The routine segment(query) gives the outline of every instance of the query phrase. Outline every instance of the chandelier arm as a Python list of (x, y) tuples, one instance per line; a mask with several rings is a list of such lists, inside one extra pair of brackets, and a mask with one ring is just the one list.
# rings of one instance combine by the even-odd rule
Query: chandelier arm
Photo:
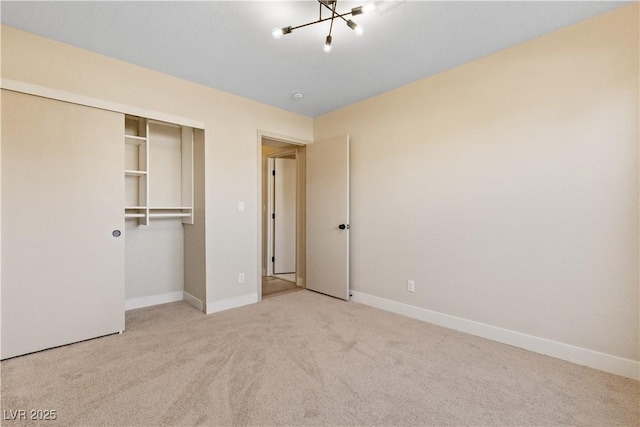
[[(343, 21), (347, 22), (347, 19), (344, 18), (344, 16), (350, 15), (353, 13), (351, 12), (352, 11), (341, 14), (337, 14), (335, 11), (336, 6), (337, 8), (337, 0), (333, 3), (333, 8), (329, 7), (324, 1), (320, 0), (316, 0), (319, 2), (321, 10), (322, 10), (322, 6), (323, 6), (331, 11), (334, 16), (334, 17), (338, 17), (342, 19)], [(327, 19), (323, 20), (319, 20), (318, 22), (322, 22), (323, 21)], [(321, 16), (321, 11), (320, 14)]]
[[(291, 27), (291, 30), (293, 30), (308, 26), (319, 23), (331, 20), (334, 17), (328, 17), (326, 18), (320, 19), (308, 23), (293, 27)], [(343, 17), (351, 14), (351, 12), (347, 12), (343, 14), (336, 14), (335, 18), (336, 17), (339, 17), (346, 21), (348, 21)]]
[(335, 11), (337, 4), (337, 0), (333, 3), (331, 22), (330, 24), (329, 37), (332, 33), (332, 30), (335, 16), (336, 12)]

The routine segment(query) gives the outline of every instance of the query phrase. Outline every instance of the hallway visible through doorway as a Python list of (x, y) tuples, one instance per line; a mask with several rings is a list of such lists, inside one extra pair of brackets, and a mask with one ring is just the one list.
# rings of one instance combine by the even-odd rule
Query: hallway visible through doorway
[(296, 277), (295, 273), (289, 273), (285, 274), (274, 274), (273, 276), (280, 279), (291, 282), (296, 282)]
[(303, 289), (294, 283), (274, 276), (263, 276), (262, 281), (262, 299), (267, 298), (285, 294)]

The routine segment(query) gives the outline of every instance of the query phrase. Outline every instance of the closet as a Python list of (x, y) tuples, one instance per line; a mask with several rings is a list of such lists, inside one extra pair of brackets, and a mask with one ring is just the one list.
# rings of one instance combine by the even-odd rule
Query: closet
[(140, 117), (126, 115), (125, 120), (125, 162), (124, 166), (125, 184), (125, 210), (126, 226), (125, 270), (126, 308), (131, 309), (180, 300), (187, 296), (187, 300), (202, 310), (203, 306), (202, 300), (189, 292), (185, 293), (185, 272), (189, 274), (185, 265), (185, 237), (190, 235), (186, 230), (194, 226), (194, 128)]
[[(1, 359), (125, 331), (125, 306), (131, 292), (140, 306), (166, 302), (157, 296), (170, 292), (172, 300), (185, 299), (200, 309), (204, 310), (206, 273), (204, 247), (204, 131), (191, 126), (127, 114), (107, 108), (100, 108), (2, 89), (1, 202), (2, 258)], [(166, 272), (168, 262), (174, 275), (161, 279), (172, 284), (168, 292), (153, 274)]]

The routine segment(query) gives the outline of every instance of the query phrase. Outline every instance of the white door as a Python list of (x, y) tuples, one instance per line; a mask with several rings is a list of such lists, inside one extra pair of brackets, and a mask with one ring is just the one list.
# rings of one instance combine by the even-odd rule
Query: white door
[(274, 180), (275, 184), (274, 197), (274, 262), (274, 274), (296, 273), (296, 159), (276, 158), (274, 168), (275, 173)]
[(124, 330), (124, 236), (114, 237), (114, 229), (124, 233), (124, 147), (124, 118), (121, 114), (3, 90), (2, 95), (2, 225), (2, 349), (1, 358), (6, 358), (113, 333)]
[(306, 247), (307, 268), (306, 273), (306, 288), (318, 292), (346, 300), (350, 298), (349, 285), (349, 137), (347, 135), (306, 145), (307, 187), (307, 203), (306, 216), (307, 220)]

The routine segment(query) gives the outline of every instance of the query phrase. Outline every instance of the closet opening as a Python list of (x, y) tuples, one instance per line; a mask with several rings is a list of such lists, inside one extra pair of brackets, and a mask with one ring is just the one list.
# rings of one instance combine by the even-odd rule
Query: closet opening
[(125, 118), (125, 289), (125, 309), (130, 310), (160, 304), (184, 300), (204, 313), (206, 300), (204, 241), (204, 130), (128, 115)]
[(261, 256), (260, 254), (262, 278), (258, 292), (261, 298), (267, 298), (299, 290), (304, 288), (305, 268), (305, 178), (305, 146), (278, 138), (261, 136), (261, 190)]

